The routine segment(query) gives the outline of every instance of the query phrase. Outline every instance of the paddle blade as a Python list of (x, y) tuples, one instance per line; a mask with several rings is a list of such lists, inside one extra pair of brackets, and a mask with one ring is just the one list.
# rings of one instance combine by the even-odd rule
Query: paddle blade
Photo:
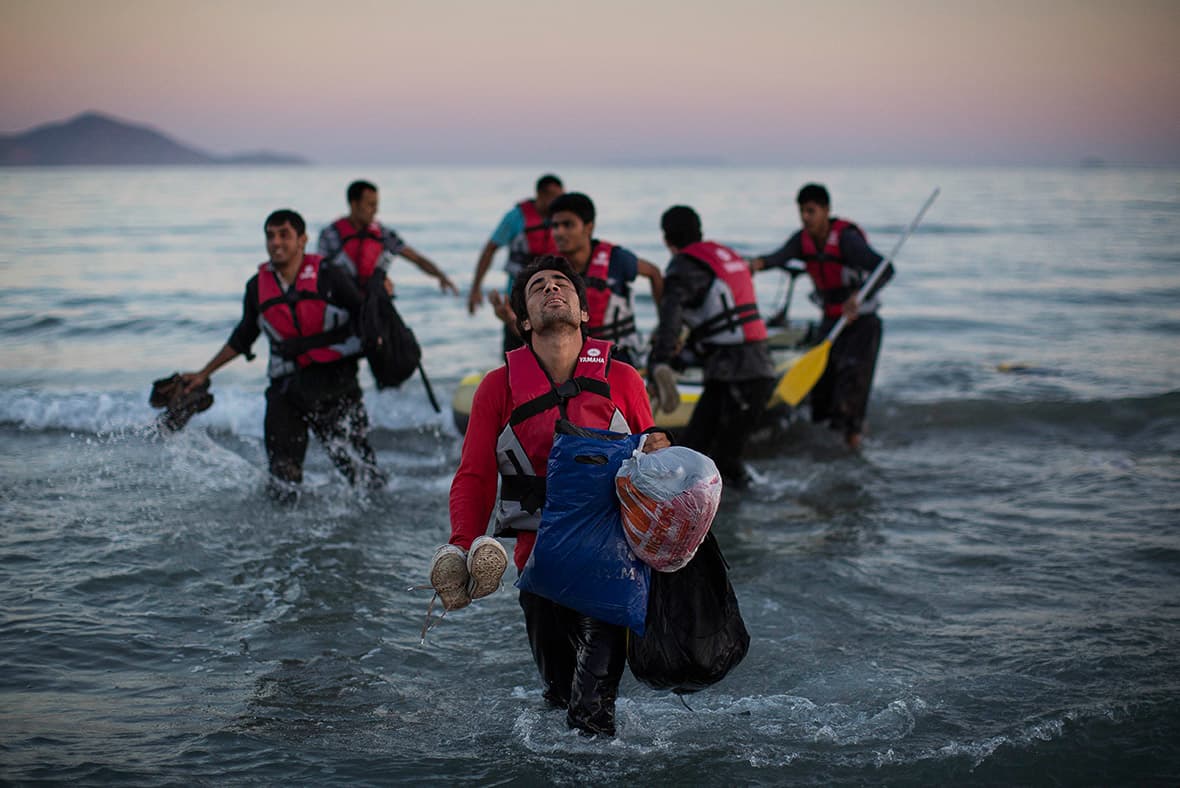
[(827, 365), (831, 345), (831, 341), (825, 340), (798, 359), (781, 379), (776, 387), (776, 393), (784, 401), (794, 408), (799, 404), (820, 379)]

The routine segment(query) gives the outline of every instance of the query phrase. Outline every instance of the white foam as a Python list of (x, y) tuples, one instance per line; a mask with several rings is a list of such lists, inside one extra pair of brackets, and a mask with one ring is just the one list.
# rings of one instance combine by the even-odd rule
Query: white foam
[[(88, 389), (18, 387), (0, 390), (0, 424), (31, 430), (63, 430), (93, 434), (106, 434), (150, 430), (160, 412), (147, 404), (147, 389), (99, 391)], [(391, 431), (427, 427), (453, 432), (449, 401), (444, 401), (444, 392), (435, 390), (444, 412), (436, 413), (430, 405), (423, 389), (410, 382), (401, 390), (365, 390), (364, 396), (372, 427)], [(262, 439), (265, 400), (262, 388), (227, 387), (214, 388), (215, 404), (208, 410), (192, 417), (185, 431), (201, 429), (249, 438)]]

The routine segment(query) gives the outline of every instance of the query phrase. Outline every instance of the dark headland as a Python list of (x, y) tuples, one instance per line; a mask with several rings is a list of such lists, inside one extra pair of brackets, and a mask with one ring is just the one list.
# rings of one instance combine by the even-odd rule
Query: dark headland
[(149, 126), (130, 123), (96, 112), (87, 112), (65, 121), (43, 125), (18, 134), (0, 135), (0, 166), (151, 165), (274, 165), (307, 164), (306, 160), (298, 156), (269, 152), (255, 152), (218, 156), (181, 143)]

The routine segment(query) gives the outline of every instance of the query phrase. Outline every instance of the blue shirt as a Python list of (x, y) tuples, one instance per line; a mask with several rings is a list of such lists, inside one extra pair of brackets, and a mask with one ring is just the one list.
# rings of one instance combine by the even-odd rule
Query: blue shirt
[(520, 235), (524, 232), (525, 222), (523, 213), (518, 204), (504, 215), (491, 237), (490, 241), (499, 247), (507, 247)]
[[(607, 281), (609, 290), (621, 296), (629, 297), (631, 290), (630, 283), (635, 281), (638, 275), (638, 257), (628, 249), (620, 246), (613, 246), (608, 267)], [(598, 243), (598, 239), (594, 239), (591, 244)]]

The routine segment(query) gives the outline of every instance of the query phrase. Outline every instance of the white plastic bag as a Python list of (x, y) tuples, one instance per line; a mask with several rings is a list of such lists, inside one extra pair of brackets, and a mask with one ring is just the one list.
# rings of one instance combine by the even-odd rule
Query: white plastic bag
[(689, 563), (707, 534), (717, 510), (722, 492), (721, 477), (713, 461), (705, 455), (685, 447), (673, 446), (647, 454), (638, 449), (623, 463), (615, 478), (616, 490), (621, 504), (623, 528), (628, 542), (638, 558), (659, 572), (675, 572)]

